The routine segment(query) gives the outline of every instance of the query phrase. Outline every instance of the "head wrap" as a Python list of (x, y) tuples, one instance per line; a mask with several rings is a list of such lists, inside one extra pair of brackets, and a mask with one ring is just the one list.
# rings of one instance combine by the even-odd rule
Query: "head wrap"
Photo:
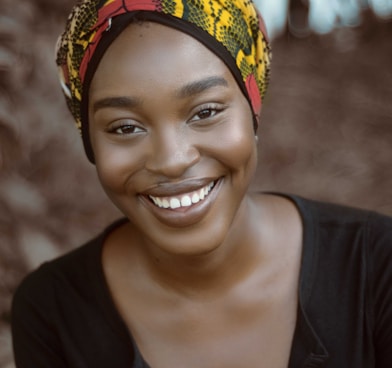
[(200, 41), (224, 61), (231, 71), (245, 96), (248, 100), (255, 116), (259, 114), (268, 83), (271, 55), (267, 34), (263, 20), (251, 0), (81, 0), (74, 8), (68, 20), (65, 31), (59, 39), (57, 46), (57, 63), (59, 67), (60, 82), (69, 108), (82, 134), (85, 150), (90, 161), (95, 162), (88, 133), (88, 88), (99, 61), (106, 49), (119, 33), (135, 18), (135, 14), (142, 14), (142, 19), (159, 22), (178, 29), (189, 34)]

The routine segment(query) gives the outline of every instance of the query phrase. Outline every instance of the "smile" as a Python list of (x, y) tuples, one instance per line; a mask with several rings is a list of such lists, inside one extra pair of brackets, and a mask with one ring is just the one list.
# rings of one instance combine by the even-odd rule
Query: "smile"
[(170, 209), (174, 210), (183, 207), (189, 207), (202, 201), (209, 195), (211, 191), (215, 184), (216, 183), (212, 182), (211, 183), (202, 188), (192, 192), (179, 195), (180, 196), (158, 197), (149, 195), (149, 197), (152, 201), (157, 207), (166, 209)]

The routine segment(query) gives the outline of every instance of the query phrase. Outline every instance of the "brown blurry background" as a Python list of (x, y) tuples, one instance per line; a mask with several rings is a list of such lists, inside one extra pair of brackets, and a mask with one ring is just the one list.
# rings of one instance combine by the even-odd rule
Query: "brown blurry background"
[[(259, 169), (253, 185), (254, 189), (295, 193), (311, 198), (325, 200), (373, 209), (392, 215), (392, 102), (392, 21), (377, 19), (371, 11), (367, 11), (360, 26), (348, 28), (340, 28), (327, 35), (318, 35), (308, 32), (294, 35), (288, 30), (273, 40), (273, 69), (270, 89), (265, 101), (259, 136)], [(99, 186), (94, 169), (85, 158), (79, 135), (74, 127), (59, 88), (54, 61), (54, 45), (73, 0), (0, 0), (0, 368), (13, 368), (9, 328), (11, 296), (23, 276), (42, 262), (79, 245), (97, 233), (114, 219), (120, 215), (108, 201)]]

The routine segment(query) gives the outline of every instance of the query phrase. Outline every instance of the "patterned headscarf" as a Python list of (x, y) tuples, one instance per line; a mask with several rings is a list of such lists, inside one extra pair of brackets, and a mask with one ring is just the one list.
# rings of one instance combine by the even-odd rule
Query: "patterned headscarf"
[[(57, 50), (57, 63), (59, 67), (60, 81), (68, 106), (76, 121), (76, 125), (81, 130), (87, 157), (93, 162), (94, 158), (88, 135), (87, 100), (89, 84), (101, 57), (115, 36), (109, 37), (106, 35), (114, 32), (116, 36), (125, 26), (116, 31), (113, 25), (117, 20), (138, 13), (148, 14), (145, 18), (166, 24), (189, 34), (203, 43), (219, 56), (228, 66), (249, 102), (255, 117), (259, 114), (268, 83), (271, 55), (266, 31), (263, 20), (251, 0), (80, 0), (69, 17), (65, 31), (58, 41)], [(103, 43), (105, 37), (110, 40)], [(106, 42), (105, 48), (100, 46)]]

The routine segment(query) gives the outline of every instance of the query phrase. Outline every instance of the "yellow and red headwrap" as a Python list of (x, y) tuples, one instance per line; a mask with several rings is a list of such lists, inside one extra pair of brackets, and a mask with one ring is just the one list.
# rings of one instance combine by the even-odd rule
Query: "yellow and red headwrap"
[[(124, 27), (112, 27), (117, 19), (126, 18), (126, 22), (131, 22), (132, 14), (143, 13), (145, 19), (159, 22), (179, 29), (198, 39), (219, 56), (228, 66), (250, 104), (255, 116), (259, 114), (263, 98), (268, 84), (271, 55), (269, 42), (263, 20), (251, 0), (81, 0), (74, 8), (68, 20), (65, 32), (60, 37), (57, 47), (57, 63), (59, 67), (61, 84), (68, 106), (76, 121), (76, 125), (81, 131), (87, 155), (91, 162), (95, 161), (88, 137), (88, 119), (86, 109), (89, 84), (100, 58), (108, 46)], [(100, 46), (106, 42), (105, 48)], [(112, 32), (115, 36), (108, 37)]]

